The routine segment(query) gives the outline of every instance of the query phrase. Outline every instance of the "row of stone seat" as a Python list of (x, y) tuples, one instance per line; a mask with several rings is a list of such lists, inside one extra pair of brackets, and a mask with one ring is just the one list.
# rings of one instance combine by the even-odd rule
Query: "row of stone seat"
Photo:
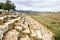
[[(15, 21), (14, 24), (15, 25), (14, 29), (11, 30), (11, 31), (8, 31), (5, 35), (4, 40), (18, 40), (18, 37), (19, 35), (17, 33), (20, 33), (18, 31), (16, 31), (17, 29), (22, 30), (22, 27), (20, 27), (21, 23), (23, 23), (24, 20), (23, 19), (24, 19), (23, 17), (18, 18), (19, 20)], [(7, 36), (9, 36), (7, 37)], [(12, 37), (12, 36), (14, 36)], [(10, 37), (8, 38), (8, 37)], [(21, 19), (22, 18), (22, 19)], [(18, 35), (18, 36), (17, 35)], [(9, 39), (10, 38), (10, 39)]]
[[(49, 31), (44, 28), (45, 27), (40, 26), (40, 24), (31, 18), (27, 16), (23, 15), (20, 17), (20, 20), (19, 18), (15, 19), (16, 21), (13, 22), (14, 23), (10, 25), (12, 28), (13, 26), (12, 25), (14, 24), (14, 29), (13, 29), (9, 31), (5, 34), (4, 40), (52, 40), (53, 36), (53, 34)], [(11, 20), (9, 21), (12, 22)], [(17, 20), (17, 19), (18, 19), (19, 20)], [(9, 22), (9, 24), (10, 24), (10, 23)]]
[(12, 19), (19, 17), (18, 15), (7, 15), (3, 17), (0, 17), (0, 25), (2, 25), (9, 20)]
[[(10, 30), (15, 26), (13, 25), (15, 21), (19, 20), (21, 18), (19, 16), (13, 15), (14, 16), (8, 16), (8, 19), (10, 17), (10, 19), (5, 20), (8, 21), (4, 23), (5, 24), (0, 25), (0, 36), (1, 34), (0, 39), (2, 40), (3, 36), (4, 33)], [(3, 22), (5, 19), (6, 17), (3, 18), (4, 20), (1, 21)], [(12, 18), (11, 17), (14, 17), (14, 19)]]

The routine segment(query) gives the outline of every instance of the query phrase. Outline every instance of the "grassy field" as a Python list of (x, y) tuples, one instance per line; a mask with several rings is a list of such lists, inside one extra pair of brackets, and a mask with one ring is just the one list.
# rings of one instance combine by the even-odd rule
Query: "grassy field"
[(54, 38), (56, 39), (54, 40), (60, 40), (60, 13), (52, 13), (48, 12), (50, 13), (33, 13), (29, 14), (31, 17), (40, 22), (40, 23), (44, 25), (48, 28), (55, 34)]

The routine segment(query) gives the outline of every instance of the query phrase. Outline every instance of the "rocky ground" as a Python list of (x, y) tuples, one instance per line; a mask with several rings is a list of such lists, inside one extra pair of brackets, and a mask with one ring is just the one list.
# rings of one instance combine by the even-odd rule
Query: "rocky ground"
[(32, 18), (28, 16), (24, 15), (26, 14), (21, 13), (17, 13), (15, 14), (9, 14), (5, 16), (1, 16), (0, 19), (0, 40), (53, 40), (53, 33), (45, 27), (36, 21)]

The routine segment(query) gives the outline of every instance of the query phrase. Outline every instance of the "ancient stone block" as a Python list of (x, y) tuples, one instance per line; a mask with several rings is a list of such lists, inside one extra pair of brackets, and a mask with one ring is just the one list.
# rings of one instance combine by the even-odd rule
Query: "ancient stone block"
[(12, 23), (8, 25), (8, 30), (12, 30), (14, 28), (14, 24)]
[(0, 25), (3, 25), (3, 21), (1, 19), (0, 21)]
[(30, 32), (29, 27), (28, 29), (24, 29), (22, 32), (29, 34), (30, 34)]
[(9, 32), (5, 34), (5, 36), (3, 40), (18, 40), (18, 36), (19, 34), (20, 33), (16, 32), (16, 30), (11, 30), (13, 31), (9, 31)]
[(22, 27), (20, 26), (15, 26), (15, 29), (17, 29), (21, 31), (22, 29)]
[(1, 30), (0, 32), (0, 40), (2, 40), (3, 36), (3, 34)]
[(30, 40), (29, 36), (27, 35), (26, 34), (24, 38), (20, 38), (20, 40)]
[(34, 30), (30, 30), (31, 32), (30, 36), (32, 37), (36, 37), (36, 34)]
[(40, 30), (36, 30), (35, 33), (36, 31), (37, 39), (42, 39), (43, 37), (41, 34)]

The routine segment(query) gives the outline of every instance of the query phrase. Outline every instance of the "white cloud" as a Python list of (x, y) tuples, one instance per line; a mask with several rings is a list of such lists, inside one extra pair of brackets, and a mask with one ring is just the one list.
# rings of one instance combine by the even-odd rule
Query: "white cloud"
[[(16, 9), (21, 10), (31, 10), (44, 11), (60, 11), (60, 0), (10, 0), (15, 3), (16, 7)], [(2, 0), (0, 0), (0, 1), (4, 1)]]
[(5, 0), (0, 0), (0, 2), (5, 2)]

